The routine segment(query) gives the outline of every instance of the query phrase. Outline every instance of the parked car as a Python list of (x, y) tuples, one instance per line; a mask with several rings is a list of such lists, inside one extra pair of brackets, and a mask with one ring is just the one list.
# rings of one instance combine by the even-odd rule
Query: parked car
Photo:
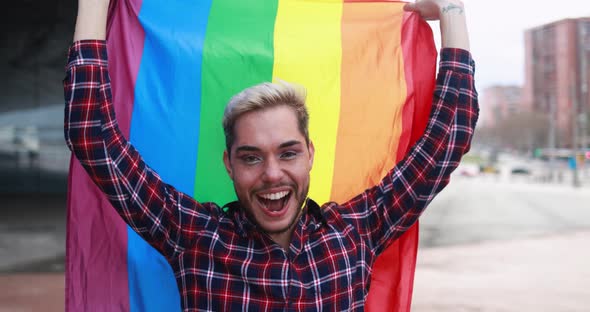
[(530, 175), (531, 173), (530, 169), (523, 167), (515, 167), (511, 169), (511, 174), (514, 175)]

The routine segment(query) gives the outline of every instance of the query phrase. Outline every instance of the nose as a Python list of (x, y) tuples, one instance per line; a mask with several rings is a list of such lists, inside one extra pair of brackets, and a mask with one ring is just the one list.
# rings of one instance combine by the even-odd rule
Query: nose
[(263, 175), (263, 180), (268, 183), (272, 183), (280, 181), (282, 178), (283, 173), (282, 169), (278, 160), (274, 159), (269, 159), (265, 164)]

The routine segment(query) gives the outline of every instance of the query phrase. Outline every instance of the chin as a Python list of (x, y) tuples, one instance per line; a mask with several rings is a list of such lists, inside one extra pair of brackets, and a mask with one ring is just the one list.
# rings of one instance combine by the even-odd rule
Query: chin
[(299, 210), (294, 207), (289, 207), (288, 210), (283, 217), (278, 220), (256, 220), (256, 221), (262, 230), (269, 234), (278, 234), (283, 233), (293, 228), (297, 221), (300, 216)]

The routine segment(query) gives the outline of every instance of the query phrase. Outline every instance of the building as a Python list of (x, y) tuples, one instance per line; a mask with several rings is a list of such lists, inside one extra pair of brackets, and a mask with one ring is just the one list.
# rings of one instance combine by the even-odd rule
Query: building
[(590, 16), (576, 19), (566, 19), (530, 29), (525, 32), (525, 84), (523, 92), (523, 103), (526, 109), (554, 116), (549, 126), (555, 125), (555, 147), (572, 147), (572, 139), (575, 135), (574, 125), (578, 126), (578, 145), (583, 139), (584, 135), (587, 131), (587, 117), (583, 117), (590, 111), (590, 98), (587, 93), (590, 85)]
[(481, 125), (485, 127), (492, 127), (497, 126), (499, 122), (516, 113), (521, 111), (522, 105), (522, 88), (518, 86), (492, 86), (484, 89), (482, 93), (481, 104)]

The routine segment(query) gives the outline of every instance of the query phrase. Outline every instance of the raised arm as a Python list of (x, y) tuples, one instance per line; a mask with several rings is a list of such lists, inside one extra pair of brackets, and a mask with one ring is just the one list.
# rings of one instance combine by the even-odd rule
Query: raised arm
[(200, 231), (213, 218), (212, 211), (217, 211), (212, 204), (202, 205), (173, 187), (164, 183), (156, 173), (146, 165), (142, 158), (119, 130), (112, 101), (111, 87), (108, 69), (107, 48), (104, 39), (108, 1), (88, 0), (81, 0), (75, 35), (75, 43), (70, 47), (64, 83), (64, 94), (66, 103), (64, 127), (66, 143), (94, 182), (99, 187), (126, 222), (149, 243), (170, 260), (180, 254), (186, 246), (190, 246)]
[(78, 11), (74, 35), (74, 41), (87, 40), (106, 40), (106, 29), (108, 10), (110, 0), (78, 0)]
[(442, 48), (456, 48), (468, 51), (470, 50), (469, 38), (466, 21), (464, 4), (458, 0), (419, 0), (414, 3), (409, 3), (404, 6), (404, 10), (419, 13), (423, 19), (430, 20), (440, 20), (441, 42)]
[(405, 157), (386, 176), (379, 184), (345, 203), (341, 215), (350, 222), (356, 225), (360, 233), (371, 246), (373, 251), (378, 254), (393, 241), (412, 226), (435, 195), (449, 183), (450, 175), (458, 165), (463, 154), (468, 152), (478, 115), (477, 95), (473, 82), (474, 66), (470, 53), (465, 49), (469, 48), (463, 5), (458, 1), (446, 1), (426, 0), (405, 6), (407, 10), (416, 11), (426, 18), (440, 18), (443, 41), (439, 70), (428, 124), (424, 134)]

